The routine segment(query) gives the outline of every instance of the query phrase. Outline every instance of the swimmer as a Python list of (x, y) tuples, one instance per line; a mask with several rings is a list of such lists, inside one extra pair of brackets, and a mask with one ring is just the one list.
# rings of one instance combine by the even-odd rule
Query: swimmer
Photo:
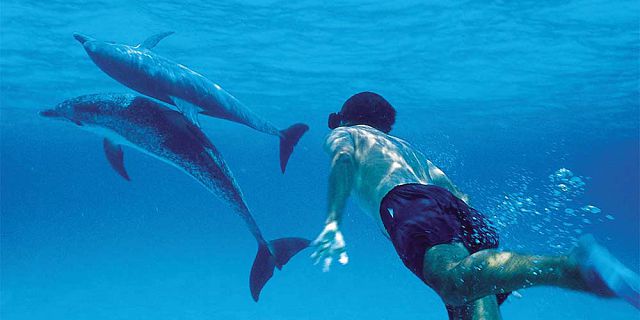
[(323, 264), (323, 270), (328, 271), (335, 258), (342, 264), (348, 263), (345, 241), (340, 229), (341, 220), (347, 199), (353, 191), (364, 208), (373, 218), (382, 232), (391, 241), (404, 265), (440, 296), (446, 306), (450, 319), (501, 319), (499, 307), (512, 291), (534, 286), (553, 286), (590, 293), (605, 298), (620, 297), (640, 309), (639, 276), (623, 265), (590, 236), (583, 237), (572, 251), (562, 256), (529, 255), (498, 250), (499, 241), (498, 234), (481, 213), (469, 206), (469, 198), (456, 187), (444, 172), (404, 141), (389, 134), (395, 121), (396, 110), (380, 95), (369, 92), (362, 92), (347, 99), (340, 112), (329, 115), (329, 126), (332, 130), (326, 139), (325, 148), (331, 158), (328, 194), (328, 213), (324, 228), (312, 244), (315, 248), (312, 258)]

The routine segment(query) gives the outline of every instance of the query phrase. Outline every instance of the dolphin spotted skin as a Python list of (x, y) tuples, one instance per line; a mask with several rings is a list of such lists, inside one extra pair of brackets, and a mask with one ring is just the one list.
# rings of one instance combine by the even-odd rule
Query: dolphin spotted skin
[(309, 241), (301, 238), (283, 238), (268, 242), (264, 238), (244, 200), (242, 193), (223, 158), (203, 132), (180, 113), (149, 98), (128, 94), (95, 94), (82, 96), (62, 102), (52, 109), (43, 111), (39, 114), (45, 117), (69, 121), (85, 129), (105, 136), (104, 147), (107, 159), (116, 172), (129, 181), (129, 176), (124, 166), (122, 145), (129, 146), (151, 155), (180, 169), (202, 184), (209, 191), (223, 199), (240, 215), (257, 241), (259, 249), (250, 274), (250, 285), (252, 296), (256, 302), (262, 288), (273, 274), (274, 267), (280, 268), (295, 254), (308, 246)]
[(143, 94), (175, 106), (193, 122), (198, 125), (198, 114), (203, 114), (232, 121), (243, 124), (256, 130), (280, 137), (280, 164), (283, 174), (294, 147), (304, 133), (308, 130), (308, 126), (300, 123), (283, 130), (280, 130), (245, 106), (236, 98), (211, 81), (200, 74), (184, 66), (156, 54), (151, 49), (161, 40), (174, 32), (166, 32), (152, 36), (139, 45), (135, 46), (99, 41), (80, 34), (74, 34), (75, 38), (81, 43), (89, 56), (97, 66), (111, 77), (128, 87)]

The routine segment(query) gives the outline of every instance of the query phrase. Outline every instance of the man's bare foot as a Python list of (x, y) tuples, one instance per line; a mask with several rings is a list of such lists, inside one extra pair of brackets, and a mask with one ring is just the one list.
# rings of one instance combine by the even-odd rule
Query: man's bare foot
[(570, 258), (577, 263), (581, 275), (584, 280), (593, 293), (603, 297), (618, 297), (624, 299), (640, 310), (640, 277), (620, 262), (603, 247), (597, 243), (593, 236), (589, 235), (585, 235), (579, 239), (578, 244), (571, 253)]

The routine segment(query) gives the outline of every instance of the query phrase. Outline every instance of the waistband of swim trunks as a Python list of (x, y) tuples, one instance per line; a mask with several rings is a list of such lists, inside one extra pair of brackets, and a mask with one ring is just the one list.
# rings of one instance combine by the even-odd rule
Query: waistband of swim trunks
[(406, 183), (404, 184), (400, 184), (395, 186), (390, 190), (386, 193), (386, 194), (382, 199), (380, 203), (381, 206), (385, 201), (385, 200), (392, 196), (393, 196), (393, 194), (405, 189), (410, 189), (415, 187), (416, 189), (421, 188), (432, 189), (430, 188), (437, 189), (441, 189), (447, 191), (449, 191), (447, 189), (437, 186), (438, 185), (419, 183)]

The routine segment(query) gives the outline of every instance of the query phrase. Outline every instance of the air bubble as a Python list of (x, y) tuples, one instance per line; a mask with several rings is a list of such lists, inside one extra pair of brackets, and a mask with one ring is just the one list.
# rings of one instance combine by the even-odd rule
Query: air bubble
[[(584, 232), (585, 226), (598, 224), (608, 220), (613, 220), (613, 216), (609, 217), (600, 214), (601, 210), (593, 205), (582, 203), (580, 197), (584, 195), (587, 178), (575, 174), (566, 168), (560, 168), (547, 176), (549, 180), (543, 186), (534, 188), (533, 179), (525, 175), (516, 175), (511, 180), (506, 182), (511, 188), (515, 188), (514, 192), (499, 195), (494, 199), (496, 207), (490, 214), (497, 221), (494, 225), (502, 233), (509, 237), (516, 238), (522, 233), (527, 232), (540, 239), (536, 246), (542, 245), (550, 247), (554, 251), (565, 251), (572, 245), (571, 241)], [(534, 249), (527, 246), (515, 245), (516, 249)]]
[(597, 214), (601, 212), (601, 209), (592, 205), (588, 205), (581, 208), (581, 210), (582, 210), (589, 213)]

